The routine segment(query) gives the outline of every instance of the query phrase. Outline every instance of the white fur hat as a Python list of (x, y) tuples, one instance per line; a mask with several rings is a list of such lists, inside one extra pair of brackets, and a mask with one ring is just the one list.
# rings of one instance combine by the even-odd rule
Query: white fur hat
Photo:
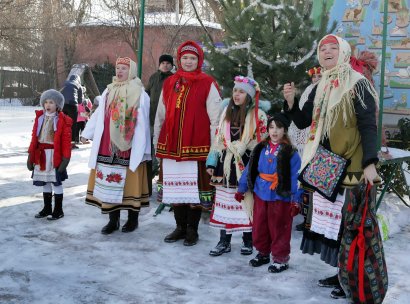
[(44, 106), (45, 101), (49, 99), (54, 101), (56, 104), (58, 110), (62, 110), (64, 106), (64, 101), (65, 101), (64, 97), (60, 92), (53, 89), (49, 89), (51, 90), (44, 91), (41, 96), (40, 99), (40, 104), (43, 108)]

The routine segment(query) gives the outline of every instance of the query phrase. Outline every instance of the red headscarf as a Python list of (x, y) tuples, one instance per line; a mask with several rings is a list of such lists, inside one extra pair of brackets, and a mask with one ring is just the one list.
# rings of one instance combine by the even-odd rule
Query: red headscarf
[[(192, 80), (194, 81), (203, 78), (204, 73), (202, 71), (202, 67), (204, 59), (204, 55), (203, 51), (199, 45), (193, 41), (189, 40), (179, 45), (177, 52), (177, 61), (178, 69), (174, 76), (176, 75), (180, 76), (176, 78), (183, 78), (188, 81)], [(198, 56), (198, 63), (197, 67), (195, 71), (187, 72), (182, 69), (181, 60), (182, 55), (187, 53), (192, 54)]]
[(335, 44), (339, 44), (337, 38), (335, 36), (331, 35), (328, 35), (323, 39), (322, 40), (319, 47), (323, 45), (331, 43)]
[(362, 74), (373, 84), (374, 84), (373, 76), (372, 76), (374, 71), (376, 70), (378, 62), (377, 57), (374, 53), (368, 51), (364, 51), (359, 54), (358, 59), (351, 55), (350, 62), (350, 63), (353, 69), (358, 72)]
[[(177, 54), (177, 61), (178, 69), (176, 73), (165, 80), (163, 87), (163, 99), (166, 106), (167, 113), (166, 126), (167, 134), (171, 134), (174, 127), (175, 114), (176, 108), (176, 103), (180, 92), (180, 88), (184, 85), (191, 87), (196, 81), (208, 79), (211, 83), (213, 82), (217, 87), (219, 89), (215, 81), (209, 76), (202, 71), (202, 67), (204, 59), (204, 55), (203, 51), (199, 45), (193, 41), (189, 40), (183, 43), (178, 47)], [(197, 68), (193, 71), (189, 72), (182, 70), (181, 59), (182, 55), (187, 53), (193, 54), (198, 57), (198, 63)], [(198, 90), (208, 90), (209, 86), (201, 86), (199, 87), (195, 86), (195, 91), (191, 90), (186, 98), (188, 103), (190, 98), (195, 98), (196, 94)]]

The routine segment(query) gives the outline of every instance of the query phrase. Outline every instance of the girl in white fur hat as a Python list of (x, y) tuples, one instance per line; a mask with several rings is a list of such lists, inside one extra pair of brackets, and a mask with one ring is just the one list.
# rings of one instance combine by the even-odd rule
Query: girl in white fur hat
[[(66, 169), (71, 157), (71, 134), (72, 119), (62, 112), (64, 104), (64, 98), (62, 94), (55, 90), (51, 89), (42, 93), (40, 103), (44, 110), (36, 110), (36, 116), (32, 132), (32, 137), (28, 152), (27, 169), (33, 171), (32, 176), (34, 185), (43, 187), (44, 208), (34, 216), (37, 218), (43, 218), (48, 216), (48, 220), (56, 220), (62, 218), (64, 215), (62, 204), (63, 200), (63, 189), (62, 182), (68, 178)], [(54, 211), (52, 208), (52, 203), (53, 189), (55, 202)]]

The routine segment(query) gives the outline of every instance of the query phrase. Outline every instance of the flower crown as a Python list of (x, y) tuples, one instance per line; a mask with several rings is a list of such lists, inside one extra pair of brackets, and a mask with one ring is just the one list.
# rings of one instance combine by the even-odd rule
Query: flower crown
[(316, 74), (320, 74), (321, 72), (321, 68), (319, 67), (314, 67), (310, 69), (307, 72), (307, 74), (311, 77)]
[(256, 91), (260, 91), (260, 88), (258, 83), (254, 80), (250, 78), (242, 76), (235, 76), (234, 81), (237, 82), (241, 82), (247, 84), (248, 84), (254, 87)]

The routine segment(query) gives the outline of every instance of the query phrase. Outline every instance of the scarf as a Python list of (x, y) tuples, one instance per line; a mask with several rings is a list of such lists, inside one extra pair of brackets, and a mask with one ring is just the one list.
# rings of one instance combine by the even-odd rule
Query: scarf
[(112, 155), (116, 154), (119, 151), (126, 151), (130, 149), (132, 145), (132, 141), (137, 123), (137, 118), (140, 102), (140, 98), (143, 88), (141, 80), (137, 76), (137, 70), (136, 63), (130, 59), (130, 68), (128, 78), (126, 81), (119, 82), (116, 77), (113, 77), (113, 82), (107, 86), (108, 90), (108, 95), (107, 99), (106, 110), (110, 109), (110, 133), (111, 147), (110, 147)]
[(242, 160), (242, 156), (246, 150), (252, 150), (258, 142), (256, 134), (258, 129), (260, 134), (261, 132), (263, 140), (266, 136), (267, 132), (266, 124), (267, 120), (266, 114), (262, 111), (258, 111), (258, 123), (256, 123), (255, 116), (255, 108), (253, 107), (248, 112), (246, 116), (243, 132), (240, 140), (231, 141), (230, 130), (230, 123), (225, 119), (227, 108), (225, 108), (221, 116), (220, 122), (214, 144), (210, 149), (217, 152), (222, 158), (222, 151), (226, 149), (226, 151), (223, 169), (227, 184), (229, 188), (229, 183), (231, 171), (232, 158), (234, 161), (237, 180), (239, 180), (245, 167)]
[[(355, 115), (354, 104), (354, 99), (357, 98), (364, 108), (365, 106), (363, 99), (364, 93), (366, 89), (371, 93), (375, 100), (377, 107), (378, 103), (378, 95), (371, 83), (361, 74), (353, 70), (350, 64), (351, 48), (347, 41), (337, 36), (331, 35), (326, 35), (318, 45), (317, 52), (317, 56), (322, 67), (322, 77), (318, 85), (315, 97), (311, 124), (307, 142), (304, 151), (302, 161), (302, 168), (304, 168), (314, 156), (319, 145), (324, 138), (329, 137), (331, 129), (335, 124), (339, 116), (342, 115), (343, 120), (346, 124), (348, 117)], [(331, 69), (327, 70), (323, 67), (323, 63), (319, 54), (321, 43), (329, 36), (335, 36), (339, 45), (339, 55), (337, 65)]]
[[(167, 118), (165, 121), (165, 128), (168, 138), (172, 138), (172, 133), (175, 122), (176, 111), (180, 106), (181, 101), (185, 99), (188, 104), (189, 100), (195, 98), (198, 92), (197, 91), (201, 89), (208, 89), (210, 88), (204, 85), (199, 87), (193, 85), (197, 82), (202, 80), (212, 78), (201, 71), (204, 59), (204, 55), (203, 51), (199, 45), (192, 41), (186, 41), (179, 46), (177, 53), (177, 59), (178, 69), (176, 73), (165, 80), (163, 88), (163, 99), (166, 106), (166, 112)], [(181, 64), (182, 50), (184, 47), (192, 45), (198, 52), (198, 64), (196, 70), (189, 72), (183, 70)], [(171, 145), (167, 145), (168, 152)], [(212, 82), (216, 85), (215, 81)]]

